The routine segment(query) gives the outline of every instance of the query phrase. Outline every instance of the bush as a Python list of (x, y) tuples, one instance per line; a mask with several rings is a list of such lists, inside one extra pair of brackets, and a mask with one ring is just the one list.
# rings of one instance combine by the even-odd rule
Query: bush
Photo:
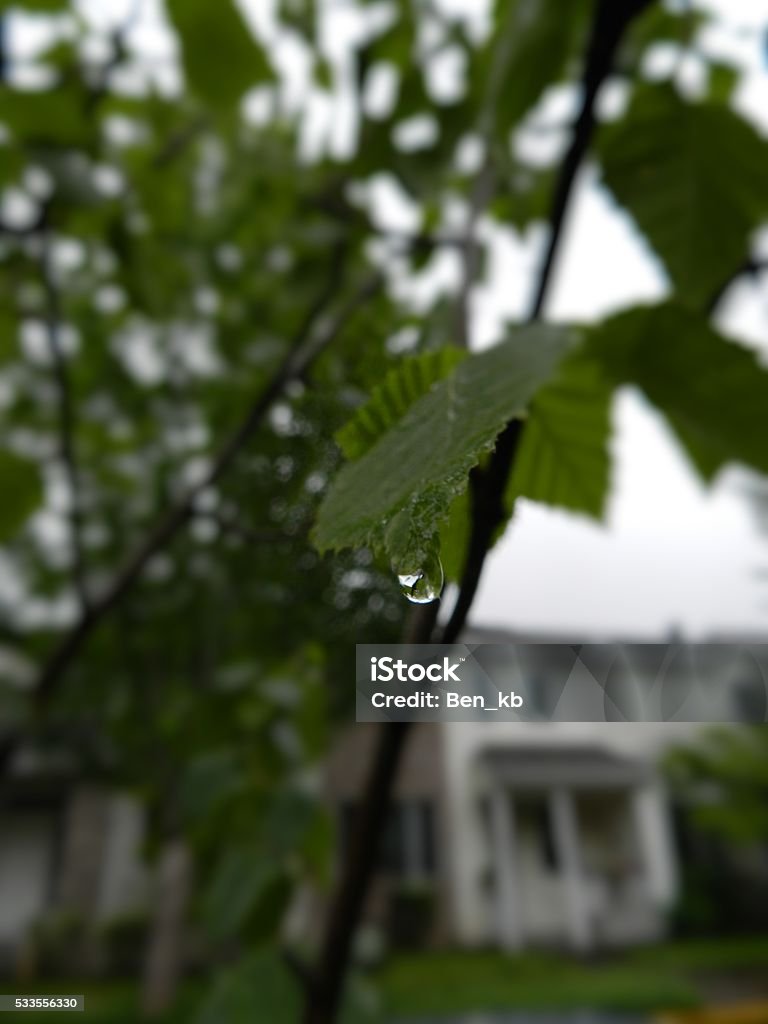
[(428, 884), (414, 885), (403, 885), (392, 894), (389, 909), (389, 934), (392, 945), (397, 948), (420, 949), (426, 946), (433, 926), (436, 900), (434, 887)]
[(50, 913), (38, 920), (33, 929), (31, 938), (36, 972), (45, 976), (58, 977), (77, 976), (86, 972), (86, 948), (89, 931), (85, 918), (77, 912), (61, 910)]
[(107, 963), (107, 970), (112, 975), (123, 977), (135, 977), (140, 973), (147, 941), (149, 928), (149, 918), (147, 913), (142, 910), (126, 912), (111, 918), (101, 926), (99, 937), (103, 945)]

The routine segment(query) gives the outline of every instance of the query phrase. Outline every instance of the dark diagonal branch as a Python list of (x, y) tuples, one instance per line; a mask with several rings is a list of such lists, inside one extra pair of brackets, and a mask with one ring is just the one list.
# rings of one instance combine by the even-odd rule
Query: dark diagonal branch
[[(194, 514), (196, 500), (201, 492), (220, 480), (260, 426), (273, 403), (280, 397), (288, 383), (304, 375), (316, 360), (339, 336), (355, 313), (383, 288), (383, 279), (379, 273), (370, 274), (334, 316), (325, 315), (341, 283), (345, 261), (343, 247), (337, 253), (333, 258), (327, 284), (304, 318), (285, 357), (269, 381), (256, 397), (236, 429), (218, 450), (205, 477), (165, 513), (139, 544), (103, 591), (93, 597), (87, 609), (78, 622), (62, 639), (41, 670), (32, 694), (38, 711), (43, 709), (95, 630), (129, 592), (152, 557), (165, 549)], [(20, 739), (19, 734), (0, 737), (0, 780), (5, 773)]]
[[(582, 105), (572, 131), (571, 141), (558, 173), (549, 220), (550, 228), (548, 242), (539, 272), (528, 319), (532, 323), (540, 318), (547, 298), (569, 206), (578, 172), (591, 143), (596, 123), (596, 101), (600, 88), (610, 74), (619, 45), (628, 26), (654, 0), (629, 0), (621, 4), (606, 0), (598, 0), (587, 50), (582, 82)], [(504, 496), (523, 430), (521, 422), (511, 422), (499, 438), (486, 471), (474, 470), (471, 481), (473, 515), (468, 549), (456, 604), (443, 633), (443, 642), (453, 642), (460, 634), (472, 605), (494, 534), (506, 517)]]
[[(33, 698), (38, 711), (43, 709), (95, 630), (131, 589), (152, 557), (166, 548), (194, 514), (198, 495), (221, 479), (261, 425), (272, 404), (283, 392), (288, 383), (306, 374), (314, 362), (339, 336), (355, 313), (384, 287), (381, 274), (371, 273), (335, 314), (327, 313), (342, 284), (346, 266), (346, 246), (340, 245), (330, 257), (328, 281), (304, 317), (284, 358), (268, 382), (255, 398), (238, 425), (218, 450), (205, 477), (165, 512), (134, 550), (101, 593), (92, 597), (90, 604), (78, 622), (61, 640), (41, 670), (33, 691)], [(19, 741), (18, 734), (0, 737), (0, 779), (4, 773)]]
[(290, 533), (278, 530), (256, 528), (245, 522), (235, 515), (216, 509), (210, 510), (196, 510), (195, 517), (201, 521), (212, 523), (225, 535), (236, 539), (247, 545), (254, 546), (267, 545), (294, 544), (299, 536), (308, 529), (308, 525), (299, 530)]
[(261, 425), (267, 412), (282, 393), (289, 382), (303, 375), (320, 355), (340, 334), (353, 314), (381, 288), (382, 282), (378, 274), (371, 275), (332, 319), (324, 320), (322, 315), (337, 287), (339, 272), (334, 269), (331, 274), (334, 283), (328, 286), (308, 314), (286, 356), (267, 384), (257, 396), (240, 423), (214, 456), (208, 473), (164, 514), (133, 552), (102, 593), (93, 599), (87, 612), (56, 648), (41, 672), (35, 690), (37, 704), (45, 702), (81, 650), (96, 627), (123, 597), (139, 578), (150, 559), (166, 548), (194, 513), (196, 500), (201, 493), (218, 482)]
[(465, 565), (456, 602), (441, 637), (442, 643), (453, 643), (457, 640), (466, 621), (478, 587), (487, 555), (497, 530), (505, 520), (507, 513), (504, 501), (506, 486), (518, 449), (523, 429), (522, 421), (515, 420), (508, 425), (497, 441), (493, 456), (486, 471), (473, 470), (470, 475), (471, 527), (469, 542), (465, 558)]
[[(343, 874), (326, 917), (326, 928), (320, 954), (314, 969), (306, 978), (307, 988), (304, 1024), (334, 1024), (340, 1006), (347, 967), (363, 904), (375, 870), (377, 852), (390, 807), (399, 763), (410, 729), (408, 721), (381, 724), (360, 804), (343, 868)], [(402, 641), (407, 643), (428, 641), (434, 630), (439, 608), (439, 601), (413, 608)]]

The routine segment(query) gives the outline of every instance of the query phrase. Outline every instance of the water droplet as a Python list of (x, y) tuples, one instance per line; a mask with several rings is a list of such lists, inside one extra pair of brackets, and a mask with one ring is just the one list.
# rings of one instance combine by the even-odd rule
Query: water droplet
[(443, 586), (444, 578), (443, 569), (439, 558), (435, 556), (427, 561), (423, 569), (415, 572), (398, 573), (398, 579), (403, 594), (412, 603), (423, 604), (431, 602), (439, 598)]

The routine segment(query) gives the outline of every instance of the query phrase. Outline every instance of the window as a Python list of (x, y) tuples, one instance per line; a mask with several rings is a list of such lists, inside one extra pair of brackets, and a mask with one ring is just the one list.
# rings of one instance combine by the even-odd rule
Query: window
[(528, 828), (535, 842), (538, 859), (549, 871), (557, 871), (558, 863), (550, 805), (544, 797), (524, 799), (519, 805), (519, 815), (522, 826)]

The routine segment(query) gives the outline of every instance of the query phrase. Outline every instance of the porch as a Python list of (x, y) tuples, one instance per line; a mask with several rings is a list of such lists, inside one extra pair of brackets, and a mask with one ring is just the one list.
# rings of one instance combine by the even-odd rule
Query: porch
[(596, 749), (515, 751), (487, 749), (482, 758), (490, 785), (487, 808), (491, 871), (489, 892), (493, 934), (499, 947), (510, 951), (529, 946), (566, 947), (583, 954), (593, 949), (654, 941), (664, 933), (665, 898), (672, 889), (673, 854), (666, 816), (647, 765)]

